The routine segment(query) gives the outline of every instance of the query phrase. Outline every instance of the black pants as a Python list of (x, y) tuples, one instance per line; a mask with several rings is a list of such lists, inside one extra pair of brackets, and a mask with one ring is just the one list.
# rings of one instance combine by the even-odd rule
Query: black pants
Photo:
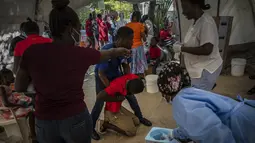
[[(104, 101), (96, 100), (96, 102), (93, 108), (91, 113), (93, 124), (93, 128), (95, 128), (96, 124), (97, 121), (100, 115), (104, 105)], [(128, 101), (132, 109), (135, 113), (136, 116), (140, 119), (142, 119), (143, 118), (140, 108), (138, 104), (138, 102), (135, 96), (133, 95), (128, 95), (130, 96), (126, 96), (126, 98)], [(105, 87), (101, 80), (98, 76), (98, 75), (95, 76), (96, 90), (96, 94), (97, 94), (101, 91), (105, 89)]]

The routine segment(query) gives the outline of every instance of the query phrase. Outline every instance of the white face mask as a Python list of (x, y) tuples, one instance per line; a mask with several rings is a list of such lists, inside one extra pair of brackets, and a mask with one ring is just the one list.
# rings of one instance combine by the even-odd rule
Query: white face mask
[(73, 28), (73, 32), (74, 30), (76, 34), (77, 34), (79, 38), (78, 42), (75, 38), (74, 35), (74, 33), (71, 34), (72, 39), (73, 39), (76, 46), (79, 45), (80, 45), (81, 34), (76, 30)]

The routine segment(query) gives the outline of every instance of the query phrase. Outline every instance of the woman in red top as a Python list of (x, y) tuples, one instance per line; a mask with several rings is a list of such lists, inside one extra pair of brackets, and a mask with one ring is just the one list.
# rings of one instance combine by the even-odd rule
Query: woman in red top
[(117, 56), (129, 56), (130, 52), (129, 50), (122, 48), (116, 48), (109, 50), (105, 50), (100, 52), (91, 48), (83, 48), (79, 47), (80, 34), (78, 31), (80, 31), (81, 25), (78, 16), (74, 10), (68, 6), (70, 0), (52, 0), (53, 8), (49, 16), (49, 23), (53, 38), (53, 42), (49, 43), (33, 45), (28, 49), (24, 53), (20, 64), (20, 68), (17, 74), (15, 86), (16, 91), (21, 92), (26, 91), (30, 80), (31, 79), (36, 90), (35, 112), (36, 120), (37, 139), (41, 143), (60, 143), (64, 142), (69, 143), (91, 143), (92, 125), (91, 118), (84, 100), (84, 93), (82, 88), (85, 74), (90, 66)]
[(152, 73), (155, 74), (156, 74), (156, 70), (160, 62), (161, 52), (160, 48), (158, 46), (157, 48), (158, 41), (156, 37), (153, 37), (151, 40), (151, 46), (149, 50), (149, 56), (150, 64), (151, 64), (153, 68), (152, 69)]
[(121, 106), (122, 103), (125, 98), (125, 96), (142, 93), (144, 89), (144, 84), (142, 80), (136, 75), (132, 74), (128, 74), (118, 78), (112, 81), (108, 87), (102, 91), (97, 95), (98, 100), (103, 100), (107, 101), (106, 103), (105, 112), (105, 116), (104, 123), (102, 127), (103, 130), (110, 129), (118, 132), (127, 136), (134, 136), (136, 135), (137, 127), (140, 123), (139, 119), (132, 113), (125, 108)]
[(97, 17), (97, 22), (99, 29), (99, 37), (100, 47), (104, 46), (108, 41), (109, 40), (108, 37), (108, 26), (106, 22), (102, 19), (102, 15), (100, 14), (98, 14)]

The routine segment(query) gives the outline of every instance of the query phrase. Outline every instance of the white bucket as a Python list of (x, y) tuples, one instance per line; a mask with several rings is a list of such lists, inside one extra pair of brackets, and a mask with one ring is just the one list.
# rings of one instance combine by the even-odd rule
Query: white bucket
[(233, 58), (235, 59), (232, 59), (231, 64), (231, 75), (233, 76), (240, 77), (238, 76), (243, 76), (244, 74), (245, 69), (246, 65), (246, 59), (237, 58)]
[(145, 77), (146, 81), (146, 88), (148, 93), (152, 93), (153, 94), (159, 92), (159, 90), (157, 84), (158, 75), (148, 75)]

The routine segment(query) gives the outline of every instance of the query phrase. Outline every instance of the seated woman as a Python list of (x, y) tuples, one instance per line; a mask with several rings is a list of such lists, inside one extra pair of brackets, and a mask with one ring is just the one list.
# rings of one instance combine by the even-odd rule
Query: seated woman
[[(33, 143), (37, 143), (36, 139), (35, 126), (35, 121), (33, 113), (32, 100), (33, 99), (29, 97), (24, 94), (20, 93), (12, 93), (14, 87), (12, 86), (14, 82), (14, 77), (13, 72), (5, 67), (3, 67), (3, 68), (0, 72), (0, 107), (8, 107), (12, 108), (13, 111), (17, 118), (24, 117), (28, 117), (29, 119), (29, 123), (31, 135), (31, 138)], [(3, 118), (7, 120), (12, 119), (14, 119), (14, 117), (10, 111), (11, 110), (1, 110), (0, 113), (1, 118)]]
[(100, 92), (96, 97), (100, 100), (108, 101), (106, 102), (105, 113), (105, 117), (104, 122), (102, 127), (104, 131), (105, 130), (110, 129), (127, 136), (135, 136), (136, 134), (137, 128), (136, 128), (140, 123), (138, 118), (132, 113), (125, 108), (121, 106), (121, 105), (124, 99), (125, 101), (125, 96), (136, 94), (143, 92), (144, 88), (144, 84), (142, 80), (140, 80), (138, 76), (133, 74), (129, 74), (118, 78), (112, 81), (108, 87), (104, 90)]
[(153, 37), (151, 40), (151, 45), (149, 51), (149, 57), (148, 59), (150, 64), (153, 68), (152, 69), (152, 73), (155, 74), (156, 74), (156, 70), (158, 66), (160, 63), (161, 51), (159, 47), (157, 47), (158, 41), (156, 37)]
[(242, 100), (240, 101), (234, 100), (228, 97), (223, 96), (206, 91), (190, 87), (191, 83), (190, 78), (187, 72), (181, 68), (179, 63), (174, 62), (170, 62), (163, 68), (159, 75), (158, 83), (159, 89), (165, 99), (166, 98), (167, 102), (172, 101), (173, 109), (173, 114), (174, 118), (178, 125), (178, 128), (174, 129), (172, 133), (170, 133), (169, 137), (176, 139), (171, 142), (172, 143), (176, 142), (176, 140), (185, 141), (191, 140), (197, 143), (254, 143), (255, 139), (254, 132), (255, 134), (255, 101), (238, 98)]

